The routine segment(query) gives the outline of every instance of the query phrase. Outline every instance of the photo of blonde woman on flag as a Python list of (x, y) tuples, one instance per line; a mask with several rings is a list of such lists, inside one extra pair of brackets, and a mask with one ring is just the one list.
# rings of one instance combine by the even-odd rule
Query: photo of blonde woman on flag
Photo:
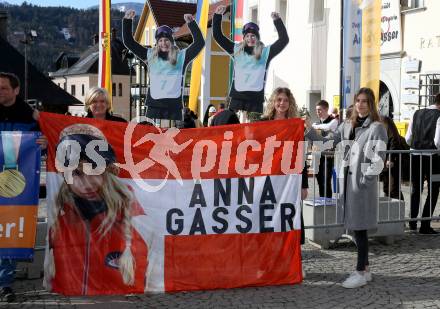
[[(119, 171), (115, 164), (115, 153), (108, 143), (106, 151), (98, 147), (97, 154), (105, 159), (105, 169), (100, 173), (91, 173), (87, 166), (99, 169), (95, 161), (90, 160), (90, 155), (85, 148), (91, 142), (107, 142), (102, 132), (93, 126), (86, 124), (76, 124), (67, 127), (61, 132), (58, 147), (58, 152), (64, 147), (66, 156), (61, 159), (62, 166), (71, 166), (73, 161), (77, 160), (77, 167), (63, 172), (64, 179), (54, 199), (54, 205), (51, 210), (52, 219), (49, 223), (49, 250), (46, 258), (45, 277), (46, 284), (54, 291), (69, 295), (125, 294), (130, 293), (143, 293), (145, 288), (145, 279), (148, 251), (147, 245), (134, 227), (132, 221), (136, 217), (146, 217), (144, 212), (134, 195), (134, 191), (117, 177)], [(70, 145), (80, 145), (82, 150), (75, 152)], [(71, 177), (65, 175), (71, 172)]]

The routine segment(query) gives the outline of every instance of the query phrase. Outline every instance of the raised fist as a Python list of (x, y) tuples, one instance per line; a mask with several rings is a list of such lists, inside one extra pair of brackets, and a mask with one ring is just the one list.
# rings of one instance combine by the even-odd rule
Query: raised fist
[(271, 14), (271, 18), (274, 20), (281, 18), (280, 17), (279, 13), (275, 12), (272, 12)]
[(190, 23), (190, 22), (194, 21), (194, 19), (193, 15), (189, 14), (184, 14), (184, 19), (186, 23)]
[(226, 10), (226, 6), (222, 5), (220, 5), (216, 8), (215, 13), (216, 14), (224, 15), (222, 14), (224, 14)]

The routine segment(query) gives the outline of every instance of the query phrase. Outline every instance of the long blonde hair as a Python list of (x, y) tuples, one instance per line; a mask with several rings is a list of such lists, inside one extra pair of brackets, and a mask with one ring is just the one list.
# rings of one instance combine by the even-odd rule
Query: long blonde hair
[[(172, 44), (169, 51), (168, 52), (168, 60), (172, 65), (176, 65), (177, 61), (177, 56), (179, 49), (178, 47)], [(158, 45), (157, 44), (153, 47), (152, 48), (152, 59), (157, 59), (159, 54), (160, 49)]]
[[(254, 56), (256, 60), (260, 60), (261, 58), (264, 46), (266, 45), (258, 39), (257, 38), (256, 44), (253, 50), (253, 56)], [(241, 53), (244, 53), (244, 50), (246, 46), (246, 43), (243, 39), (243, 41), (239, 43), (239, 46), (237, 52), (233, 55), (236, 56)]]
[(94, 87), (90, 88), (86, 95), (85, 100), (85, 111), (88, 112), (90, 111), (90, 107), (92, 104), (93, 100), (102, 95), (104, 98), (107, 104), (107, 111), (109, 111), (110, 107), (110, 100), (108, 91), (104, 88), (98, 87)]
[[(109, 164), (104, 171), (102, 175), (103, 179), (103, 184), (99, 191), (100, 198), (106, 203), (107, 209), (105, 217), (99, 226), (98, 231), (101, 235), (101, 239), (109, 232), (115, 223), (120, 213), (122, 216), (122, 224), (124, 228), (125, 249), (119, 260), (119, 268), (124, 284), (129, 285), (134, 285), (134, 260), (131, 249), (132, 236), (131, 207), (134, 198), (133, 194), (123, 182), (117, 177), (119, 170), (114, 164)], [(54, 205), (51, 209), (51, 215), (52, 221), (49, 222), (49, 228), (52, 238), (55, 238), (59, 225), (59, 217), (63, 213), (65, 205), (75, 205), (74, 197), (72, 191), (64, 180), (55, 198)], [(100, 130), (90, 125), (81, 124), (77, 124), (66, 128), (61, 132), (60, 139), (67, 134), (87, 134), (106, 139)], [(54, 277), (56, 272), (53, 252), (53, 248), (50, 248), (49, 255), (45, 262), (45, 285), (50, 288), (50, 279)], [(74, 211), (79, 212), (77, 208), (73, 207)]]
[(287, 111), (287, 114), (286, 118), (294, 118), (299, 116), (298, 111), (298, 109), (295, 98), (289, 88), (283, 87), (277, 87), (272, 93), (270, 97), (264, 113), (262, 117), (263, 118), (269, 120), (273, 120), (275, 116), (276, 111), (275, 108), (276, 97), (282, 93), (284, 94), (288, 97), (289, 103), (289, 107)]

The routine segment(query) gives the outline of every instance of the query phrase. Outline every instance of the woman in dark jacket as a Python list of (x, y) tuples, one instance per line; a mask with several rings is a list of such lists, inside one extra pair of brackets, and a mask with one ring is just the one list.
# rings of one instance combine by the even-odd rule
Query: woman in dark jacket
[[(403, 195), (399, 187), (399, 176), (400, 162), (399, 154), (389, 154), (383, 171), (380, 176), (380, 178), (383, 182), (383, 191), (385, 195), (395, 199), (399, 199), (404, 200)], [(381, 120), (385, 127), (386, 128), (388, 137), (387, 150), (401, 150), (405, 147), (401, 143), (401, 137), (399, 133), (395, 124), (391, 118), (386, 116), (381, 116)], [(406, 155), (402, 155), (402, 158)]]
[(87, 114), (86, 118), (91, 118), (121, 122), (127, 122), (126, 120), (120, 117), (112, 115), (110, 111), (109, 95), (106, 89), (97, 87), (91, 87), (88, 92), (85, 99), (85, 107)]

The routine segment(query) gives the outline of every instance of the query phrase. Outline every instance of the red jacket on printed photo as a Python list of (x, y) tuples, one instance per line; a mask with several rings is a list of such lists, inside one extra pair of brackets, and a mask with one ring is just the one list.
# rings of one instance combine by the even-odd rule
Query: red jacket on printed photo
[[(132, 225), (132, 243), (131, 248), (134, 260), (135, 281), (133, 286), (125, 285), (118, 267), (119, 258), (124, 251), (126, 244), (122, 214), (117, 215), (117, 218), (110, 230), (103, 236), (99, 231), (99, 227), (106, 213), (97, 214), (91, 221), (84, 220), (74, 206), (65, 204), (63, 210), (63, 214), (58, 217), (59, 222), (54, 235), (51, 234), (50, 246), (53, 250), (55, 266), (55, 275), (52, 279), (52, 291), (67, 295), (94, 295), (143, 293), (145, 288), (148, 250), (147, 245)], [(131, 204), (133, 217), (145, 214), (137, 201)]]

